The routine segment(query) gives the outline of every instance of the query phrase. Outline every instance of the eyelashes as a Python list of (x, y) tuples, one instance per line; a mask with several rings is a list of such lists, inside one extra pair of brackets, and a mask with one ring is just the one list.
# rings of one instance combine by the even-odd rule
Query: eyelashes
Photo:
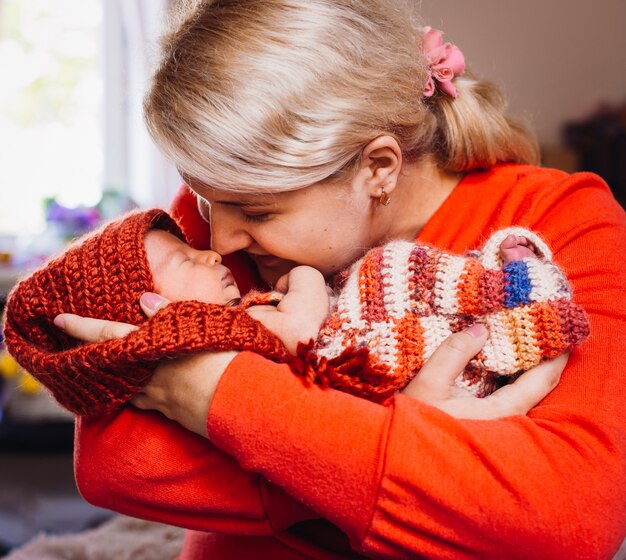
[(244, 220), (248, 223), (257, 223), (265, 221), (269, 219), (270, 215), (269, 213), (255, 214), (248, 214), (244, 213)]

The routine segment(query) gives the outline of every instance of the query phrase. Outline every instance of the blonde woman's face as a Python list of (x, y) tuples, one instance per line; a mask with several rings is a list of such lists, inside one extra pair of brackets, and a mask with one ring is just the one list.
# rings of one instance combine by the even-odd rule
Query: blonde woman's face
[(361, 256), (370, 248), (379, 242), (372, 233), (375, 200), (367, 193), (350, 183), (339, 185), (318, 184), (295, 191), (273, 194), (242, 194), (218, 192), (196, 181), (188, 181), (192, 189), (202, 197), (201, 208), (205, 217), (210, 221), (212, 236), (212, 249), (223, 255), (242, 250), (248, 253), (256, 263), (264, 280), (271, 284), (296, 265), (308, 265), (318, 269), (327, 277), (342, 269)]

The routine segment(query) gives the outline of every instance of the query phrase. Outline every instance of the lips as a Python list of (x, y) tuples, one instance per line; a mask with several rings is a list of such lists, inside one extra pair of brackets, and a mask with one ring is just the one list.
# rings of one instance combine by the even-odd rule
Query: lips
[(233, 276), (230, 270), (226, 269), (226, 271), (222, 277), (222, 282), (225, 287), (232, 286), (230, 285), (235, 285), (235, 281)]

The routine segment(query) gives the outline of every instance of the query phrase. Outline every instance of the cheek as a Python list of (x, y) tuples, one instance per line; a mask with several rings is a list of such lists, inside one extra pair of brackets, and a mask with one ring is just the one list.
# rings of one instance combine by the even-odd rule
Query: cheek
[(312, 238), (310, 244), (302, 251), (300, 260), (301, 264), (308, 264), (318, 269), (325, 276), (329, 276), (347, 267), (364, 254), (369, 247), (367, 240), (362, 237), (358, 231), (347, 229), (338, 231), (330, 229)]
[[(266, 252), (285, 260), (315, 267), (325, 275), (334, 273), (350, 264), (361, 256), (369, 247), (370, 241), (368, 233), (367, 222), (362, 210), (346, 205), (338, 204), (330, 207), (318, 208), (316, 212), (312, 212), (287, 219), (278, 219), (259, 228), (254, 233), (255, 242)], [(268, 272), (262, 270), (262, 276), (267, 280)]]
[(221, 279), (215, 277), (207, 271), (202, 271), (200, 268), (192, 273), (187, 273), (184, 277), (178, 276), (177, 287), (176, 291), (178, 300), (195, 300), (207, 303), (223, 303), (224, 297)]
[(223, 304), (235, 297), (239, 297), (238, 291), (235, 294), (236, 288), (225, 288), (222, 284), (221, 279), (214, 279), (204, 278), (204, 283), (202, 291), (202, 295), (203, 299), (201, 301), (208, 303), (219, 304)]
[(358, 216), (345, 215), (338, 217), (333, 223), (327, 223), (316, 239), (321, 253), (322, 254), (333, 259), (334, 264), (340, 268), (345, 265), (346, 266), (359, 257), (370, 248), (371, 241), (367, 224)]

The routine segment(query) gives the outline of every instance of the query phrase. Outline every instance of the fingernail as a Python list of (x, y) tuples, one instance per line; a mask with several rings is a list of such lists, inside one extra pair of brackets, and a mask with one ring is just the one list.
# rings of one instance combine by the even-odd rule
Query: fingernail
[(146, 308), (156, 311), (159, 307), (163, 304), (164, 300), (162, 297), (157, 294), (150, 292), (146, 292), (141, 296), (140, 300)]
[(478, 338), (484, 335), (486, 331), (485, 327), (483, 324), (479, 323), (475, 323), (466, 329), (466, 331), (474, 337)]
[(65, 322), (64, 318), (60, 315), (58, 315), (53, 319), (53, 324), (57, 327), (62, 330), (65, 330)]

